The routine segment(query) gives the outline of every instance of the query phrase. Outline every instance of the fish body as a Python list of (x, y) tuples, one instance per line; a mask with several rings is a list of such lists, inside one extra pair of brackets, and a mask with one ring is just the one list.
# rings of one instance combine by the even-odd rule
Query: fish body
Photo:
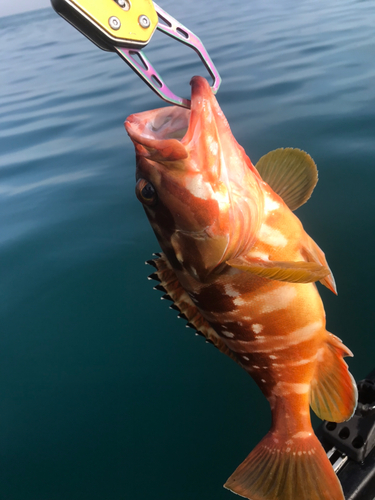
[(255, 168), (243, 149), (234, 138), (227, 122), (205, 78), (193, 77), (191, 111), (173, 107), (133, 115), (124, 123), (137, 151), (136, 195), (142, 203), (163, 252), (152, 264), (156, 267), (155, 277), (189, 323), (250, 374), (270, 403), (272, 414), (272, 426), (269, 432), (226, 482), (226, 487), (250, 500), (344, 500), (340, 484), (311, 426), (309, 406), (323, 419), (340, 422), (351, 417), (356, 404), (356, 386), (342, 357), (353, 355), (338, 338), (326, 331), (324, 307), (314, 281), (320, 281), (335, 293), (335, 284), (323, 252), (308, 235), (293, 211), (310, 196), (317, 179), (315, 166), (309, 156), (298, 150), (278, 150), (265, 156)]

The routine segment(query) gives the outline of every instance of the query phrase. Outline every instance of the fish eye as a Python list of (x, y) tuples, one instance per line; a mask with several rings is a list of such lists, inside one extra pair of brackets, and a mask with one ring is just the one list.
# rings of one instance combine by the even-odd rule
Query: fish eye
[(136, 194), (137, 198), (141, 201), (141, 203), (145, 204), (149, 206), (153, 206), (157, 204), (158, 199), (156, 191), (152, 183), (144, 179), (138, 179), (136, 186)]

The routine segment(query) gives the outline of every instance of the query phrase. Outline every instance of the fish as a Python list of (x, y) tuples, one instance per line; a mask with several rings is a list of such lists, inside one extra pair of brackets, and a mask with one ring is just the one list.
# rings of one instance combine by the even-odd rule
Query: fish
[(351, 417), (357, 404), (357, 387), (343, 358), (352, 354), (339, 338), (326, 330), (325, 312), (316, 281), (336, 293), (336, 285), (324, 253), (306, 232), (294, 211), (309, 199), (318, 179), (316, 164), (306, 152), (293, 148), (281, 148), (266, 154), (254, 165), (232, 134), (230, 127), (206, 79), (197, 75), (191, 81), (191, 109), (166, 107), (131, 115), (125, 122), (125, 128), (136, 148), (136, 195), (143, 207), (162, 250), (147, 262), (156, 268), (150, 278), (160, 282), (155, 288), (165, 292), (164, 296), (188, 323), (193, 328), (222, 352), (231, 358), (251, 376), (269, 402), (272, 414), (272, 424), (269, 431), (223, 485), (240, 496), (253, 500), (344, 500), (341, 485), (311, 425), (310, 406), (319, 418), (334, 422), (346, 421)]

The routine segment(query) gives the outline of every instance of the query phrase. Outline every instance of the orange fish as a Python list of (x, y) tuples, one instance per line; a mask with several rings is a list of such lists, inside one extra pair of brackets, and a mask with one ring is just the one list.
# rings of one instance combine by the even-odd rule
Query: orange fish
[(329, 461), (311, 426), (309, 404), (321, 419), (337, 422), (349, 419), (356, 406), (357, 390), (343, 357), (352, 355), (339, 339), (326, 330), (323, 304), (314, 282), (318, 281), (336, 293), (334, 280), (322, 251), (304, 230), (300, 221), (292, 212), (309, 198), (317, 181), (317, 170), (310, 156), (297, 149), (281, 149), (268, 153), (254, 167), (243, 149), (236, 141), (207, 81), (201, 77), (193, 77), (191, 110), (175, 107), (167, 107), (130, 116), (124, 125), (136, 148), (136, 195), (143, 205), (163, 252), (152, 263), (157, 270), (151, 277), (161, 282), (156, 288), (164, 290), (184, 318), (219, 349), (233, 359), (252, 376), (269, 402), (272, 413), (272, 428), (226, 482), (225, 487), (246, 498), (254, 500), (344, 500), (342, 489)]

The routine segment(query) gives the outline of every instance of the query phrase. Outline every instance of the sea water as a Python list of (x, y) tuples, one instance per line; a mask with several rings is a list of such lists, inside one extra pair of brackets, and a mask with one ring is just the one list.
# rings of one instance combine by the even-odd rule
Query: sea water
[[(0, 19), (0, 500), (145, 500), (151, 498), (167, 500), (215, 500), (235, 498), (221, 486), (270, 427), (270, 413), (266, 400), (248, 375), (178, 320), (145, 277), (153, 271), (143, 264), (159, 248), (134, 192), (134, 149), (122, 125), (127, 115), (164, 105), (115, 54), (101, 51), (54, 13), (52, 8)], [(375, 368), (374, 299), (375, 249), (375, 1), (287, 0), (217, 0), (213, 2), (160, 0), (161, 6), (202, 38), (224, 81), (217, 96), (235, 136), (255, 163), (266, 152), (279, 147), (297, 147), (310, 153), (318, 165), (320, 180), (310, 201), (297, 212), (308, 232), (325, 251), (338, 285), (338, 298), (320, 287), (326, 308), (328, 329), (340, 337), (356, 354), (349, 364), (357, 380)], [(189, 98), (189, 79), (195, 74), (207, 75), (195, 53), (159, 33), (145, 51), (172, 90)]]

